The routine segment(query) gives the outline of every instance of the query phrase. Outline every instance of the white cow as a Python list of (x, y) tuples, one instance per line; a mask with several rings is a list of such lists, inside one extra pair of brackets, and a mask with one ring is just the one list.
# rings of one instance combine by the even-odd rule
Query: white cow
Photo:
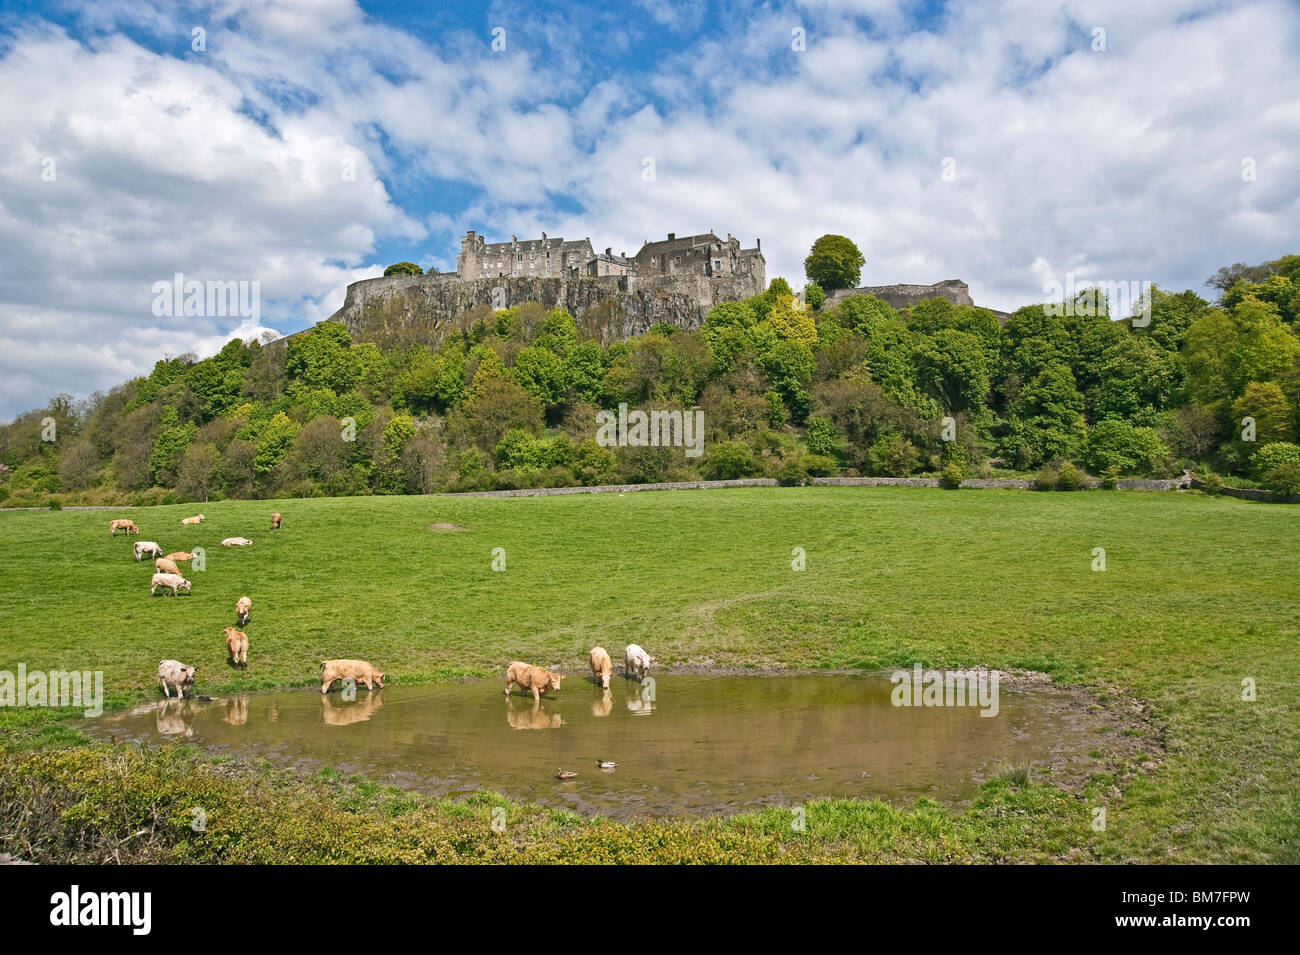
[(638, 680), (642, 680), (645, 676), (652, 661), (648, 653), (639, 645), (631, 644), (626, 647), (625, 654), (625, 676), (634, 677)]
[(191, 589), (191, 582), (177, 574), (163, 573), (154, 573), (151, 580), (151, 595), (155, 594), (158, 587), (163, 587), (164, 592), (169, 588), (172, 592), (172, 596), (176, 595), (179, 589), (184, 589), (189, 593)]
[(159, 557), (163, 556), (163, 550), (157, 542), (149, 541), (137, 541), (134, 545), (134, 553), (136, 562), (140, 562), (145, 554), (154, 557)]
[(178, 697), (183, 697), (185, 688), (192, 688), (197, 667), (185, 665), (175, 660), (162, 660), (159, 665), (158, 672), (158, 681), (164, 690), (164, 695), (170, 698), (169, 685), (175, 688)]

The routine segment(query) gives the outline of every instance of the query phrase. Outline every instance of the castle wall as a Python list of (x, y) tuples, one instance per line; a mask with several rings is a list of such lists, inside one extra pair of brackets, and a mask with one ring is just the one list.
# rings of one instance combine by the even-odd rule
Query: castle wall
[(354, 337), (362, 336), (370, 310), (383, 309), (386, 319), (433, 329), (434, 340), (452, 326), (452, 318), (479, 305), (499, 309), (536, 301), (546, 308), (564, 307), (580, 321), (588, 311), (609, 301), (615, 302), (613, 337), (630, 338), (645, 332), (655, 323), (665, 322), (687, 330), (700, 327), (708, 310), (719, 303), (751, 297), (765, 288), (751, 273), (718, 278), (698, 275), (537, 278), (499, 277), (465, 281), (450, 273), (421, 276), (398, 275), (356, 282), (349, 286), (344, 305), (330, 318), (343, 323)]

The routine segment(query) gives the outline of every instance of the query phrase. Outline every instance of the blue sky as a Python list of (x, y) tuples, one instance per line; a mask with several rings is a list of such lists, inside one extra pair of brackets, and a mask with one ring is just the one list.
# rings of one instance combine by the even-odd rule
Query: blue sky
[[(924, 0), (815, 0), (809, 3), (360, 3), (351, 0), (179, 3), (159, 12), (127, 0), (5, 5), (0, 28), (0, 418), (40, 405), (60, 390), (82, 396), (148, 370), (161, 355), (211, 353), (233, 334), (294, 331), (335, 311), (348, 284), (402, 258), (450, 270), (466, 228), (500, 239), (546, 232), (628, 252), (669, 232), (733, 232), (747, 247), (761, 237), (769, 272), (802, 282), (802, 259), (818, 234), (846, 233), (864, 249), (863, 284), (965, 279), (978, 303), (1008, 310), (1042, 298), (1046, 285), (1087, 278), (1197, 289), (1217, 266), (1300, 251), (1300, 5), (1291, 0)], [(151, 309), (153, 285), (178, 273), (202, 281), (258, 282), (261, 307), (256, 319), (159, 316)]]

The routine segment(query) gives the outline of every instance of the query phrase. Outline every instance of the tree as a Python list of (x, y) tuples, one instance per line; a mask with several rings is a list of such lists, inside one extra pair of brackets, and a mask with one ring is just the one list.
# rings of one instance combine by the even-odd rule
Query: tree
[(420, 266), (408, 261), (397, 262), (386, 267), (383, 274), (385, 277), (396, 274), (420, 275), (424, 274), (423, 270)]
[(1085, 442), (1084, 459), (1088, 467), (1095, 472), (1101, 472), (1113, 467), (1125, 474), (1152, 470), (1168, 453), (1153, 428), (1136, 427), (1129, 422), (1117, 419), (1108, 419), (1097, 424), (1088, 434)]
[(860, 250), (850, 239), (842, 235), (828, 234), (822, 236), (815, 241), (805, 261), (805, 273), (808, 280), (816, 283), (825, 291), (857, 287), (865, 260)]
[(200, 444), (196, 442), (187, 449), (182, 459), (175, 484), (180, 492), (199, 501), (207, 502), (212, 491), (218, 487), (217, 470), (222, 460), (217, 449), (211, 444)]

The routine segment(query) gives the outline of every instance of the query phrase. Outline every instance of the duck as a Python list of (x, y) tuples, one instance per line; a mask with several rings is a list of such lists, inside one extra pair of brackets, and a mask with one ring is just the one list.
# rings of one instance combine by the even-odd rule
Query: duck
[(574, 778), (578, 775), (576, 772), (563, 770), (557, 767), (557, 779), (566, 780)]
[(609, 761), (598, 759), (597, 762), (598, 767), (602, 769), (611, 770), (617, 766), (617, 763), (613, 761)]

